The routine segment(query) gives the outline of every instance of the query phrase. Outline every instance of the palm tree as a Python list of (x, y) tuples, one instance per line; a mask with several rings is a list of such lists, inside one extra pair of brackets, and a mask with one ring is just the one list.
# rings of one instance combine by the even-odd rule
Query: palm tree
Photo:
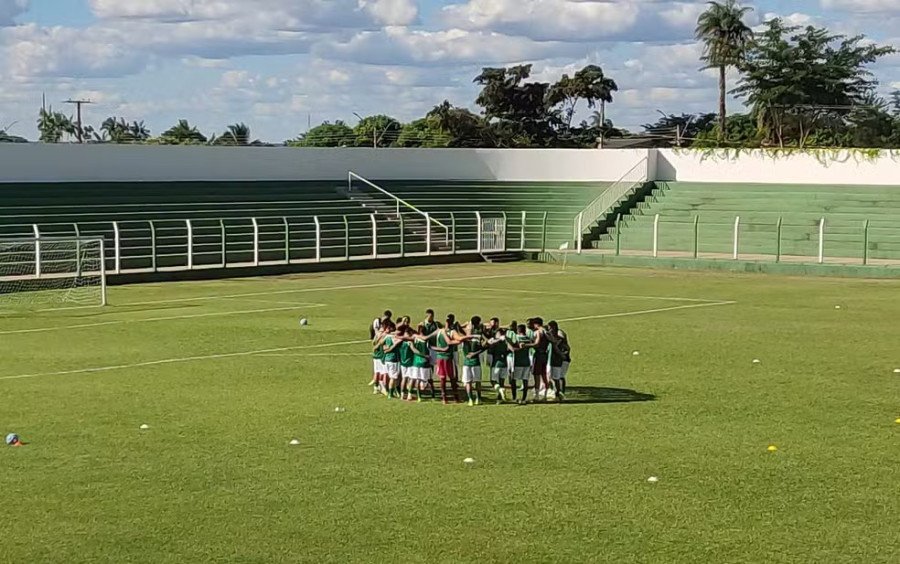
[(64, 134), (76, 135), (76, 128), (71, 118), (59, 112), (55, 112), (51, 109), (41, 108), (39, 113), (38, 126), (40, 134), (40, 141), (46, 143), (60, 143)]
[(228, 126), (226, 131), (222, 136), (215, 139), (215, 141), (211, 141), (211, 143), (221, 145), (246, 146), (250, 144), (250, 127), (243, 123), (237, 123)]
[(143, 142), (150, 138), (150, 131), (145, 125), (143, 120), (132, 122), (128, 127), (129, 132), (133, 139), (137, 141)]
[(709, 7), (700, 15), (695, 32), (696, 38), (704, 43), (704, 52), (701, 58), (706, 64), (705, 68), (717, 68), (719, 72), (719, 128), (718, 137), (720, 143), (724, 140), (726, 131), (726, 68), (738, 65), (742, 60), (747, 47), (753, 38), (753, 31), (743, 22), (743, 18), (752, 8), (739, 6), (735, 0), (725, 0), (724, 4), (716, 1), (709, 2)]
[(195, 127), (190, 125), (188, 120), (180, 119), (177, 124), (162, 134), (162, 138), (166, 142), (174, 144), (188, 144), (207, 143), (207, 138)]

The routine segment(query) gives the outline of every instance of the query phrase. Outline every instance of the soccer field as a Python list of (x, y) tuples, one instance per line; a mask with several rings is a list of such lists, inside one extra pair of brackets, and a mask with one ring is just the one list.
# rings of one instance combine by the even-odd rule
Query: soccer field
[[(109, 308), (0, 314), (0, 431), (20, 433), (28, 446), (0, 450), (1, 562), (717, 562), (897, 562), (900, 507), (900, 366), (900, 282), (581, 268), (562, 273), (556, 266), (524, 264), (468, 265), (111, 287)], [(429, 306), (442, 315), (500, 317), (503, 322), (535, 316), (559, 320), (573, 346), (570, 401), (563, 404), (495, 405), (492, 390), (482, 406), (405, 403), (372, 394), (368, 325), (384, 308), (420, 320)]]

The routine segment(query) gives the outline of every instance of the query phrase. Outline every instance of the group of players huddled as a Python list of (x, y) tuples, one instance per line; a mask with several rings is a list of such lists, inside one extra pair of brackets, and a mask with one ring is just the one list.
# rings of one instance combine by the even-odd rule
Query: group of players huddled
[(387, 397), (419, 402), (426, 396), (436, 400), (435, 376), (439, 382), (442, 403), (460, 402), (459, 385), (461, 359), (461, 377), (469, 406), (479, 405), (482, 400), (482, 362), (486, 364), (498, 404), (507, 400), (505, 384), (508, 379), (513, 402), (524, 406), (528, 401), (529, 380), (533, 378), (534, 400), (565, 400), (567, 374), (571, 358), (569, 339), (554, 320), (545, 325), (540, 317), (529, 319), (525, 325), (514, 321), (504, 328), (498, 318), (491, 318), (486, 324), (476, 315), (467, 323), (460, 324), (453, 314), (448, 314), (445, 323), (436, 322), (434, 310), (428, 309), (424, 321), (414, 325), (409, 317), (399, 317), (395, 322), (391, 310), (374, 320), (370, 329), (373, 350), (374, 376), (370, 384), (374, 394), (384, 393)]

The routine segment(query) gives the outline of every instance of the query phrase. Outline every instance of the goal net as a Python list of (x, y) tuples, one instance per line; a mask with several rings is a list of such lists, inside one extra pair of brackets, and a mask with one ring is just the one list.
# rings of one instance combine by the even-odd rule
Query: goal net
[(11, 309), (28, 309), (106, 305), (106, 276), (104, 260), (104, 244), (102, 239), (76, 238), (0, 239), (0, 311)]

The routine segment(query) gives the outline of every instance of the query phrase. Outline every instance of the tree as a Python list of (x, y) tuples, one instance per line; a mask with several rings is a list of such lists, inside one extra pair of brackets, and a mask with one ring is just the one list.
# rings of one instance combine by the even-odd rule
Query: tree
[(690, 114), (666, 114), (660, 111), (661, 117), (656, 122), (642, 125), (646, 133), (670, 139), (677, 145), (688, 145), (703, 132), (708, 131), (716, 120), (716, 114), (712, 113)]
[(251, 144), (250, 139), (250, 127), (243, 123), (237, 123), (228, 126), (224, 134), (221, 136), (210, 139), (210, 144), (225, 146), (248, 146)]
[(398, 147), (408, 147), (428, 148), (447, 147), (453, 138), (441, 128), (437, 120), (433, 118), (422, 118), (404, 125), (395, 144)]
[(354, 129), (354, 133), (356, 137), (356, 146), (363, 147), (370, 147), (389, 146), (397, 141), (403, 126), (399, 121), (392, 117), (385, 115), (375, 115), (362, 118)]
[(13, 122), (1, 128), (0, 129), (0, 143), (28, 143), (27, 139), (22, 137), (10, 134), (9, 131), (17, 122)]
[(824, 28), (787, 26), (778, 18), (766, 22), (766, 27), (749, 48), (740, 67), (742, 76), (734, 92), (750, 106), (765, 142), (784, 146), (791, 143), (803, 148), (810, 139), (826, 139), (820, 130), (844, 127), (848, 116), (855, 106), (863, 104), (878, 85), (867, 66), (895, 50), (890, 47), (879, 46), (860, 36), (849, 37), (833, 34)]
[(143, 120), (141, 121), (133, 121), (129, 126), (129, 132), (134, 141), (143, 142), (147, 141), (150, 137), (151, 132), (145, 125)]
[(72, 136), (76, 135), (76, 128), (71, 118), (59, 112), (55, 112), (51, 109), (41, 108), (37, 125), (40, 133), (39, 141), (46, 143), (59, 143), (62, 139), (63, 135), (67, 134)]
[(355, 142), (355, 136), (353, 130), (342, 121), (338, 120), (333, 124), (327, 121), (311, 129), (306, 133), (293, 140), (287, 142), (288, 145), (298, 147), (345, 147), (354, 146)]
[(160, 141), (165, 144), (175, 144), (179, 145), (188, 144), (205, 144), (208, 138), (201, 133), (196, 127), (190, 125), (187, 119), (180, 119), (177, 124), (164, 132), (161, 136)]
[(701, 60), (707, 64), (704, 68), (717, 68), (719, 72), (719, 141), (724, 140), (726, 132), (726, 76), (727, 68), (739, 65), (743, 59), (745, 52), (753, 37), (752, 31), (743, 21), (744, 16), (753, 9), (746, 7), (740, 7), (735, 0), (726, 0), (723, 4), (715, 1), (709, 2), (709, 7), (700, 15), (695, 32), (696, 38), (704, 44), (704, 50)]
[(618, 86), (612, 79), (605, 76), (602, 68), (596, 65), (588, 65), (575, 73), (573, 77), (564, 74), (560, 80), (550, 88), (548, 95), (548, 101), (551, 106), (562, 105), (562, 118), (566, 129), (570, 129), (574, 117), (576, 113), (577, 105), (580, 100), (585, 100), (589, 108), (593, 109), (599, 101), (600, 108), (598, 124), (605, 124), (605, 104), (613, 102), (612, 93), (618, 91)]
[(497, 147), (498, 143), (490, 126), (484, 118), (466, 109), (454, 106), (447, 100), (436, 106), (427, 114), (426, 119), (432, 122), (440, 132), (448, 137), (446, 146), (455, 148), (468, 147), (478, 148), (483, 147)]
[(490, 124), (495, 136), (502, 146), (525, 147), (537, 146), (542, 147), (551, 145), (556, 136), (554, 126), (563, 123), (558, 113), (549, 102), (548, 94), (551, 86), (547, 83), (522, 82), (530, 77), (532, 65), (516, 65), (509, 68), (485, 68), (473, 81), (483, 87), (475, 102), (484, 109), (484, 115)]

